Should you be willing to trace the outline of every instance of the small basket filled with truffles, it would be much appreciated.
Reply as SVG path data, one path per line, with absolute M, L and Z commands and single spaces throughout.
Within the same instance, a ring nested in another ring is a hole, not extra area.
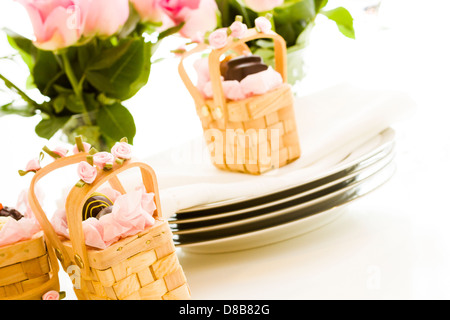
M 59 265 L 54 252 L 46 239 L 38 223 L 28 205 L 27 201 L 26 190 L 19 197 L 17 204 L 15 208 L 6 206 L 0 203 L 0 300 L 58 300 L 64 296 L 59 292 L 60 285 L 58 275 Z
M 300 158 L 301 153 L 294 108 L 293 94 L 287 80 L 287 50 L 285 40 L 279 35 L 272 31 L 270 21 L 262 16 L 257 19 L 255 28 L 249 29 L 238 18 L 229 28 L 219 29 L 210 34 L 208 44 L 202 43 L 184 53 L 179 66 L 179 74 L 195 103 L 197 112 L 202 124 L 205 139 L 210 152 L 212 162 L 218 169 L 257 175 L 283 166 Z M 273 67 L 264 63 L 261 57 L 251 53 L 246 43 L 266 39 L 273 41 L 275 57 L 275 66 Z M 193 63 L 197 76 L 197 84 L 193 83 L 184 66 L 186 59 L 199 54 L 203 55 Z
M 53 245 L 56 255 L 65 271 L 72 279 L 74 291 L 79 300 L 190 300 L 190 292 L 184 272 L 179 262 L 173 240 L 173 236 L 167 221 L 162 218 L 158 187 L 155 173 L 149 164 L 132 160 L 131 147 L 126 138 L 117 143 L 110 152 L 99 152 L 77 137 L 72 156 L 66 151 L 62 153 L 43 148 L 55 160 L 37 171 L 31 183 L 29 194 L 30 204 L 46 235 Z M 79 179 L 66 195 L 64 208 L 58 208 L 49 221 L 35 193 L 37 183 L 45 176 L 61 168 L 76 165 Z M 121 179 L 130 171 L 137 172 L 140 179 L 127 184 Z

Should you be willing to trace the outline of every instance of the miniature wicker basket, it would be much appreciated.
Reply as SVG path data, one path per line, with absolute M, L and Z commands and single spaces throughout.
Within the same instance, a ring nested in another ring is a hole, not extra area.
M 74 290 L 79 300 L 190 300 L 190 292 L 185 275 L 177 257 L 171 231 L 167 221 L 162 220 L 158 188 L 155 173 L 149 165 L 139 162 L 126 161 L 123 165 L 115 165 L 111 171 L 100 171 L 94 184 L 81 187 L 74 187 L 69 194 L 66 201 L 66 210 L 70 239 L 60 238 L 56 233 L 37 200 L 34 190 L 36 183 L 45 175 L 56 169 L 83 161 L 90 154 L 84 153 L 59 159 L 38 171 L 32 181 L 29 196 L 31 208 L 34 210 L 47 236 L 54 245 L 56 254 L 64 269 L 70 276 L 74 285 Z M 139 168 L 142 176 L 142 180 L 147 192 L 155 194 L 154 200 L 157 208 L 154 214 L 157 223 L 143 232 L 123 239 L 103 250 L 87 247 L 82 228 L 82 209 L 89 196 L 101 186 L 106 183 L 123 194 L 127 193 L 116 175 L 132 168 Z
M 60 287 L 58 275 L 59 265 L 57 260 L 53 251 L 44 238 L 43 232 L 40 232 L 35 238 L 6 246 L 0 248 L 0 300 L 41 300 L 44 294 L 53 290 L 58 292 Z
M 209 56 L 209 68 L 213 91 L 213 99 L 206 99 L 189 78 L 184 66 L 184 60 L 190 56 L 208 49 L 207 45 L 200 45 L 184 54 L 179 65 L 179 73 L 186 87 L 195 101 L 197 113 L 201 121 L 206 142 L 210 150 L 213 164 L 220 169 L 251 174 L 260 174 L 275 168 L 279 168 L 301 157 L 301 151 L 297 129 L 291 89 L 287 81 L 287 52 L 285 40 L 274 32 L 262 33 L 250 28 L 244 38 L 238 40 L 230 37 L 225 48 L 212 50 Z M 228 101 L 225 97 L 221 81 L 220 60 L 227 52 L 233 51 L 239 54 L 250 52 L 245 42 L 263 38 L 273 39 L 275 48 L 275 68 L 281 75 L 284 82 L 282 86 L 263 95 L 258 95 L 239 101 Z

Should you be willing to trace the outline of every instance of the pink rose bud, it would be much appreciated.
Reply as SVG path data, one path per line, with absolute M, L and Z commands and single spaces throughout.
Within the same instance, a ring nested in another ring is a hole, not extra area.
M 261 32 L 266 33 L 270 32 L 272 28 L 272 24 L 271 23 L 267 18 L 263 17 L 258 17 L 255 21 L 255 25 Z
M 43 50 L 55 51 L 61 49 L 71 46 L 77 43 L 81 36 L 81 13 L 77 9 L 75 1 L 69 0 L 56 0 L 48 1 L 26 0 L 16 0 L 24 6 L 28 13 L 34 31 L 35 39 L 34 44 L 39 48 Z
M 83 22 L 83 35 L 86 37 L 97 36 L 110 36 L 115 34 L 118 32 L 128 19 L 129 15 L 129 0 L 78 0 L 77 2 L 79 7 L 81 18 Z
M 209 37 L 209 43 L 213 48 L 218 49 L 225 47 L 227 43 L 228 39 L 227 29 L 226 28 L 223 28 L 213 31 Z
M 58 292 L 54 290 L 50 290 L 52 291 L 49 291 L 42 296 L 42 300 L 60 300 L 60 296 L 59 292 Z
M 29 161 L 26 167 L 25 171 L 30 172 L 35 172 L 41 169 L 40 163 L 38 158 Z
M 245 36 L 246 33 L 248 29 L 247 25 L 239 21 L 235 21 L 230 27 L 232 37 L 240 39 Z
M 126 160 L 131 159 L 132 155 L 132 150 L 131 145 L 125 142 L 117 142 L 113 147 L 111 151 L 111 152 L 116 158 Z
M 194 42 L 204 42 L 205 34 L 216 29 L 218 23 L 217 19 L 218 13 L 218 8 L 215 0 L 201 0 L 196 8 L 191 8 L 187 7 L 180 11 L 179 17 L 185 23 L 179 33 L 182 36 L 189 39 Z
M 244 0 L 245 5 L 251 9 L 256 12 L 263 12 L 270 11 L 284 3 L 284 0 Z
M 67 155 L 68 151 L 67 149 L 60 147 L 58 147 L 54 149 L 53 152 L 54 153 L 60 156 L 61 157 L 65 157 Z
M 97 169 L 93 166 L 91 166 L 88 162 L 84 161 L 83 161 L 79 164 L 77 172 L 81 180 L 88 184 L 92 184 L 95 180 L 97 176 Z
M 91 145 L 89 143 L 83 142 L 84 150 L 84 152 L 89 152 L 89 151 L 91 147 Z M 73 151 L 74 154 L 77 154 L 81 152 L 78 149 L 78 147 L 79 146 L 75 145 Z
M 104 152 L 99 152 L 93 155 L 93 163 L 102 170 L 105 166 L 106 165 L 113 165 L 115 160 L 114 155 L 110 154 L 112 153 Z
M 139 14 L 143 22 L 153 22 L 157 23 L 162 21 L 163 11 L 161 4 L 159 0 L 130 0 L 136 10 Z

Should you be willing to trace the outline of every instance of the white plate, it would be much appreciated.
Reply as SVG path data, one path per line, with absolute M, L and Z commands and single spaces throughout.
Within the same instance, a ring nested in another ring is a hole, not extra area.
M 300 236 L 326 225 L 341 216 L 347 206 L 352 202 L 372 192 L 377 189 L 389 180 L 395 172 L 395 167 L 392 163 L 378 175 L 366 183 L 358 186 L 354 191 L 360 195 L 352 198 L 348 202 L 338 206 L 331 206 L 328 210 L 322 211 L 308 217 L 298 219 L 268 228 L 258 229 L 257 226 L 254 231 L 228 237 L 225 237 L 213 240 L 179 244 L 175 238 L 175 245 L 187 252 L 207 254 L 220 253 L 245 250 L 271 244 Z
M 174 219 L 182 220 L 183 219 L 189 219 L 195 216 L 203 216 L 221 213 L 243 208 L 254 205 L 255 202 L 259 204 L 264 203 L 266 198 L 277 197 L 277 195 L 292 189 L 310 185 L 317 187 L 318 183 L 322 184 L 328 182 L 331 176 L 339 174 L 349 174 L 354 171 L 360 169 L 360 164 L 374 157 L 395 144 L 395 130 L 388 128 L 379 134 L 379 140 L 376 146 L 371 145 L 369 146 L 363 145 L 355 150 L 339 163 L 328 170 L 317 176 L 306 181 L 302 181 L 301 184 L 291 186 L 269 193 L 250 198 L 246 197 L 232 199 L 211 203 L 201 205 L 178 211 Z M 182 217 L 186 214 L 185 218 Z

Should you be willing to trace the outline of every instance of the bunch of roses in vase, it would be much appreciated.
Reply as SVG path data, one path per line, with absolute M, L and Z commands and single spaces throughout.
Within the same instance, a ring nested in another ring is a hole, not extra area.
M 9 80 L 7 75 L 0 73 L 0 82 L 17 94 L 17 99 L 0 107 L 0 115 L 16 114 L 29 117 L 38 115 L 42 118 L 35 129 L 37 135 L 50 140 L 57 132 L 62 132 L 68 143 L 74 143 L 75 137 L 80 136 L 99 150 L 109 150 L 121 137 L 126 137 L 131 144 L 136 134 L 136 126 L 132 115 L 123 102 L 137 94 L 148 82 L 152 61 L 152 57 L 160 42 L 169 35 L 177 33 L 191 39 L 202 39 L 206 32 L 213 30 L 217 27 L 217 6 L 214 0 L 25 0 L 16 0 L 27 10 L 34 32 L 34 39 L 29 39 L 9 30 L 5 30 L 10 44 L 18 53 L 31 72 L 27 84 L 37 89 L 44 98 L 42 103 L 37 102 L 23 89 Z

